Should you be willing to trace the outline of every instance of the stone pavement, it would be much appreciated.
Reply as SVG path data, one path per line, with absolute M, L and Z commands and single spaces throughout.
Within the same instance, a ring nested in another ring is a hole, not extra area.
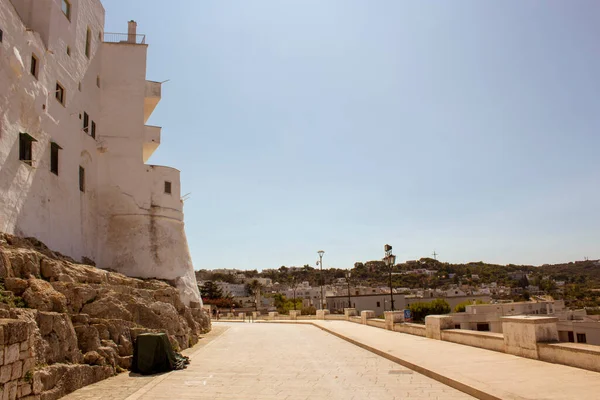
M 336 399 L 352 400 L 423 399 L 472 399 L 472 397 L 347 342 L 312 326 L 281 324 L 214 323 L 211 343 L 205 342 L 191 350 L 191 364 L 187 369 L 151 377 L 141 377 L 133 378 L 125 374 L 82 389 L 66 397 L 67 400 L 91 400 L 110 399 L 121 400 L 154 399 L 158 400 L 201 399 L 279 400 Z
M 557 400 L 561 399 L 596 400 L 600 399 L 600 373 L 510 355 L 503 353 L 391 331 L 344 321 L 322 321 L 312 321 L 312 324 L 381 355 L 469 393 L 479 398 L 488 399 L 514 399 Z

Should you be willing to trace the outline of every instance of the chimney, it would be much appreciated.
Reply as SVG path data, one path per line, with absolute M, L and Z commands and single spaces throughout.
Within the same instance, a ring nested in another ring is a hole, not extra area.
M 132 20 L 128 22 L 128 42 L 130 43 L 134 43 L 135 45 L 137 38 L 137 23 L 133 20 Z

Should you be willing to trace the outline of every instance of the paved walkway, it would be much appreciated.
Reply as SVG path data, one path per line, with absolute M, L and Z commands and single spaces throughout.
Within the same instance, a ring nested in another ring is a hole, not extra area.
M 600 373 L 561 365 L 548 363 L 453 343 L 429 339 L 421 337 L 343 321 L 313 321 L 315 325 L 379 353 L 386 357 L 416 369 L 454 387 L 459 387 L 480 398 L 490 399 L 581 400 L 600 400 Z
M 77 391 L 64 399 L 70 400 L 114 399 L 119 400 L 206 399 L 275 400 L 342 399 L 346 400 L 435 399 L 453 400 L 474 398 L 338 338 L 313 326 L 280 324 L 214 323 L 214 330 L 229 328 L 209 343 L 193 349 L 192 362 L 186 370 L 173 372 L 152 377 L 132 378 L 124 374 Z

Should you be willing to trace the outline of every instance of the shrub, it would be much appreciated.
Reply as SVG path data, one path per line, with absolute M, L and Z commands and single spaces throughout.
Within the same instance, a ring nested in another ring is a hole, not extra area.
M 446 314 L 450 313 L 451 309 L 449 304 L 443 299 L 436 299 L 431 302 L 413 303 L 409 307 L 412 313 L 412 317 L 414 321 L 423 321 L 427 315 L 435 315 Z

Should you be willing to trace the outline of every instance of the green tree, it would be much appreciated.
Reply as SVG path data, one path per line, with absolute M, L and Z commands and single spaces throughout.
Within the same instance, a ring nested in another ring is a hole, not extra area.
M 213 282 L 211 281 L 207 281 L 204 285 L 199 288 L 203 298 L 208 299 L 218 299 L 223 298 L 223 293 L 221 288 Z

